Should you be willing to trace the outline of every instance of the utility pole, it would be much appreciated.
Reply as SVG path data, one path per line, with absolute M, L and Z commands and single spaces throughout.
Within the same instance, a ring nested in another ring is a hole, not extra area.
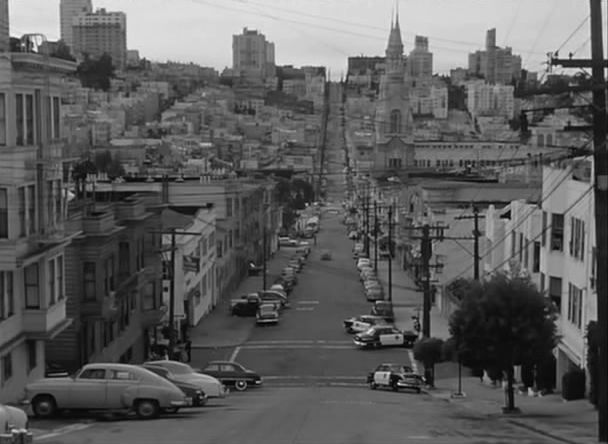
M 574 67 L 591 66 L 593 85 L 592 89 L 594 166 L 595 231 L 597 256 L 597 280 L 596 284 L 597 304 L 597 321 L 599 341 L 598 348 L 598 434 L 599 442 L 608 442 L 608 275 L 605 271 L 608 267 L 608 226 L 606 222 L 608 218 L 608 151 L 606 146 L 607 126 L 608 120 L 606 108 L 606 89 L 604 69 L 607 65 L 604 55 L 603 46 L 602 0 L 590 0 L 591 50 L 591 60 L 582 60 L 568 61 L 560 59 L 552 59 L 550 64 Z
M 423 290 L 423 323 L 422 327 L 423 337 L 427 338 L 430 337 L 430 314 L 431 306 L 430 273 L 430 259 L 432 255 L 432 241 L 430 237 L 430 226 L 426 223 L 423 227 L 421 243 L 421 247 Z
M 377 271 L 378 267 L 378 209 L 376 200 L 374 200 L 374 270 Z
M 392 248 L 392 238 L 393 220 L 392 222 L 393 214 L 393 205 L 390 205 L 388 209 L 388 246 L 389 250 L 388 263 L 388 300 L 392 303 L 392 253 L 393 255 Z
M 364 243 L 366 255 L 369 259 L 370 256 L 369 235 L 369 203 L 370 199 L 369 192 L 369 188 L 367 184 L 366 188 L 365 201 L 365 245 Z
M 263 271 L 262 269 L 263 277 L 263 290 L 265 291 L 267 287 L 267 261 L 266 248 L 267 240 L 266 225 L 264 224 L 262 228 L 263 230 Z
M 479 251 L 479 239 L 481 235 L 479 228 L 479 219 L 485 217 L 485 215 L 479 215 L 479 208 L 473 204 L 473 215 L 459 216 L 454 219 L 458 219 L 456 220 L 473 219 L 474 221 L 474 229 L 472 233 L 473 237 L 472 238 L 466 237 L 446 237 L 446 239 L 457 240 L 474 240 L 474 251 L 473 255 L 474 263 L 474 279 L 479 282 L 480 276 L 480 259 L 481 259 Z

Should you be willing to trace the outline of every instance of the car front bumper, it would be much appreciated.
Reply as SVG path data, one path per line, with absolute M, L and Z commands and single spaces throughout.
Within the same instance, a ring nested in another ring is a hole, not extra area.
M 187 399 L 189 398 L 186 398 L 186 399 L 178 401 L 176 400 L 170 402 L 171 407 L 184 407 L 189 405 Z M 190 399 L 191 401 L 191 398 Z
M 256 321 L 257 324 L 269 324 L 278 323 L 279 319 L 277 318 L 258 318 Z
M 370 342 L 366 342 L 359 340 L 355 339 L 354 341 L 353 339 L 354 344 L 358 346 L 359 347 L 366 347 L 370 345 L 371 344 Z
M 263 384 L 263 380 L 260 378 L 259 380 L 255 380 L 254 383 L 256 385 L 261 385 Z

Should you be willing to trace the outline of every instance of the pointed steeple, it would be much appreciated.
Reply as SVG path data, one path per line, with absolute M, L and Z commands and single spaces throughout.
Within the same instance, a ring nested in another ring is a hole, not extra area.
M 395 56 L 397 55 L 401 56 L 403 53 L 403 46 L 400 28 L 399 21 L 398 1 L 397 0 L 393 13 L 395 17 L 393 25 L 393 14 L 391 20 L 391 30 L 389 35 L 389 39 L 387 49 L 387 55 Z

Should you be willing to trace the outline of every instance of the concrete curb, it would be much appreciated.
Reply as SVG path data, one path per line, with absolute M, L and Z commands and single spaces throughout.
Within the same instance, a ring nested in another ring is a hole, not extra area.
M 582 444 L 580 440 L 576 441 L 571 440 L 554 434 L 546 431 L 546 430 L 530 425 L 522 421 L 517 420 L 513 419 L 503 418 L 509 423 L 519 427 L 533 432 L 560 442 L 568 444 Z

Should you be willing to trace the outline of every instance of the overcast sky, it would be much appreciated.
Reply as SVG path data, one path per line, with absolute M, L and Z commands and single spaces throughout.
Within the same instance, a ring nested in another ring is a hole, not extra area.
M 197 63 L 221 69 L 231 65 L 232 35 L 241 33 L 242 28 L 257 29 L 276 45 L 276 64 L 321 65 L 330 67 L 334 81 L 345 71 L 347 57 L 355 55 L 384 55 L 395 0 L 93 0 L 94 8 L 124 11 L 127 15 L 127 40 L 129 49 L 138 49 L 141 56 L 156 61 L 172 60 Z M 434 54 L 434 72 L 446 73 L 453 67 L 466 66 L 468 52 L 483 48 L 486 29 L 496 27 L 498 46 L 510 46 L 523 57 L 524 67 L 533 71 L 542 71 L 546 53 L 560 48 L 564 57 L 570 50 L 580 57 L 587 57 L 589 53 L 589 2 L 584 0 L 399 0 L 401 29 L 406 53 L 412 49 L 415 34 L 428 36 L 430 49 Z M 50 40 L 59 39 L 59 0 L 9 0 L 12 35 L 18 36 L 27 32 L 41 32 Z

